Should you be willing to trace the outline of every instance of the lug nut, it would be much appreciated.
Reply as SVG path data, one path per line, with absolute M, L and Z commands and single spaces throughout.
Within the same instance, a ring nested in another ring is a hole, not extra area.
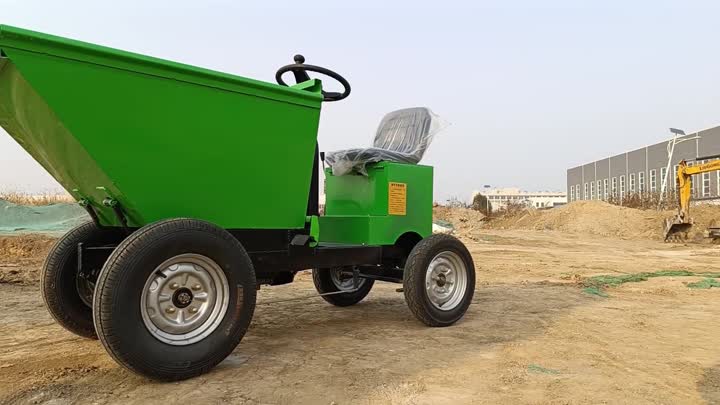
M 198 312 L 198 308 L 194 307 L 192 307 L 189 309 L 190 313 L 194 313 L 193 314 Z
M 179 284 L 177 283 L 173 283 L 170 285 L 170 289 L 176 290 L 175 289 L 179 288 Z
M 176 311 L 177 310 L 173 307 L 169 307 L 166 309 L 166 313 L 171 314 L 175 313 Z
M 196 291 L 202 290 L 200 289 L 202 288 L 200 284 L 196 284 L 192 286 L 192 289 Z

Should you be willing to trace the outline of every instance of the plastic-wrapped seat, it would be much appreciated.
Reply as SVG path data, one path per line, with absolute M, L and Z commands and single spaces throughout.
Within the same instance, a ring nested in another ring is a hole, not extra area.
M 366 175 L 366 164 L 384 161 L 413 164 L 419 163 L 422 158 L 434 135 L 439 129 L 439 118 L 426 107 L 418 107 L 393 111 L 384 116 L 376 132 L 373 147 L 349 149 L 325 153 L 325 162 L 331 166 L 333 174 L 337 176 L 355 172 Z

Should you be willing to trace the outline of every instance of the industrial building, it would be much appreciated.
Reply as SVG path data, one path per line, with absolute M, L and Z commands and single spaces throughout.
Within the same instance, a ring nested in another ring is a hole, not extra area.
M 523 204 L 529 207 L 540 208 L 550 208 L 565 204 L 568 198 L 564 192 L 552 191 L 542 191 L 538 192 L 524 191 L 517 188 L 495 188 L 482 191 L 474 191 L 472 195 L 471 201 L 473 201 L 476 195 L 480 193 L 486 196 L 494 209 L 504 208 L 509 203 L 518 203 Z
M 672 137 L 665 141 L 578 166 L 567 170 L 567 189 L 568 201 L 585 200 L 607 200 L 612 196 L 621 199 L 629 194 L 659 193 L 669 160 L 669 151 L 672 146 Z M 676 186 L 677 164 L 680 160 L 694 161 L 690 164 L 697 164 L 720 158 L 720 127 L 712 128 L 677 137 L 671 159 L 671 172 L 668 177 L 666 190 L 674 190 Z M 714 199 L 720 197 L 720 171 L 693 176 L 693 195 L 699 199 Z

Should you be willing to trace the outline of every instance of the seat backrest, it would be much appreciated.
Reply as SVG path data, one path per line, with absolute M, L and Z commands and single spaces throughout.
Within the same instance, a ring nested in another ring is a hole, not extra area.
M 374 142 L 374 147 L 410 155 L 416 159 L 416 163 L 420 161 L 428 146 L 432 138 L 431 127 L 432 127 L 433 115 L 428 108 L 420 107 L 397 110 L 389 113 L 384 116 L 377 130 Z

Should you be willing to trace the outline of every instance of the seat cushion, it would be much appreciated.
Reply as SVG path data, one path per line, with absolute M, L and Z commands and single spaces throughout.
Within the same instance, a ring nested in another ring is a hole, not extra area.
M 386 114 L 381 121 L 374 138 L 373 147 L 350 149 L 327 153 L 325 162 L 332 167 L 333 174 L 337 176 L 353 172 L 367 175 L 365 164 L 383 161 L 414 164 L 419 163 L 434 135 L 440 128 L 437 118 L 427 107 L 416 107 L 397 110 Z
M 364 174 L 367 174 L 365 167 L 367 163 L 386 161 L 401 163 L 417 164 L 420 161 L 417 155 L 377 148 L 356 148 L 325 153 L 325 162 L 332 167 L 333 175 L 339 176 L 354 171 Z

